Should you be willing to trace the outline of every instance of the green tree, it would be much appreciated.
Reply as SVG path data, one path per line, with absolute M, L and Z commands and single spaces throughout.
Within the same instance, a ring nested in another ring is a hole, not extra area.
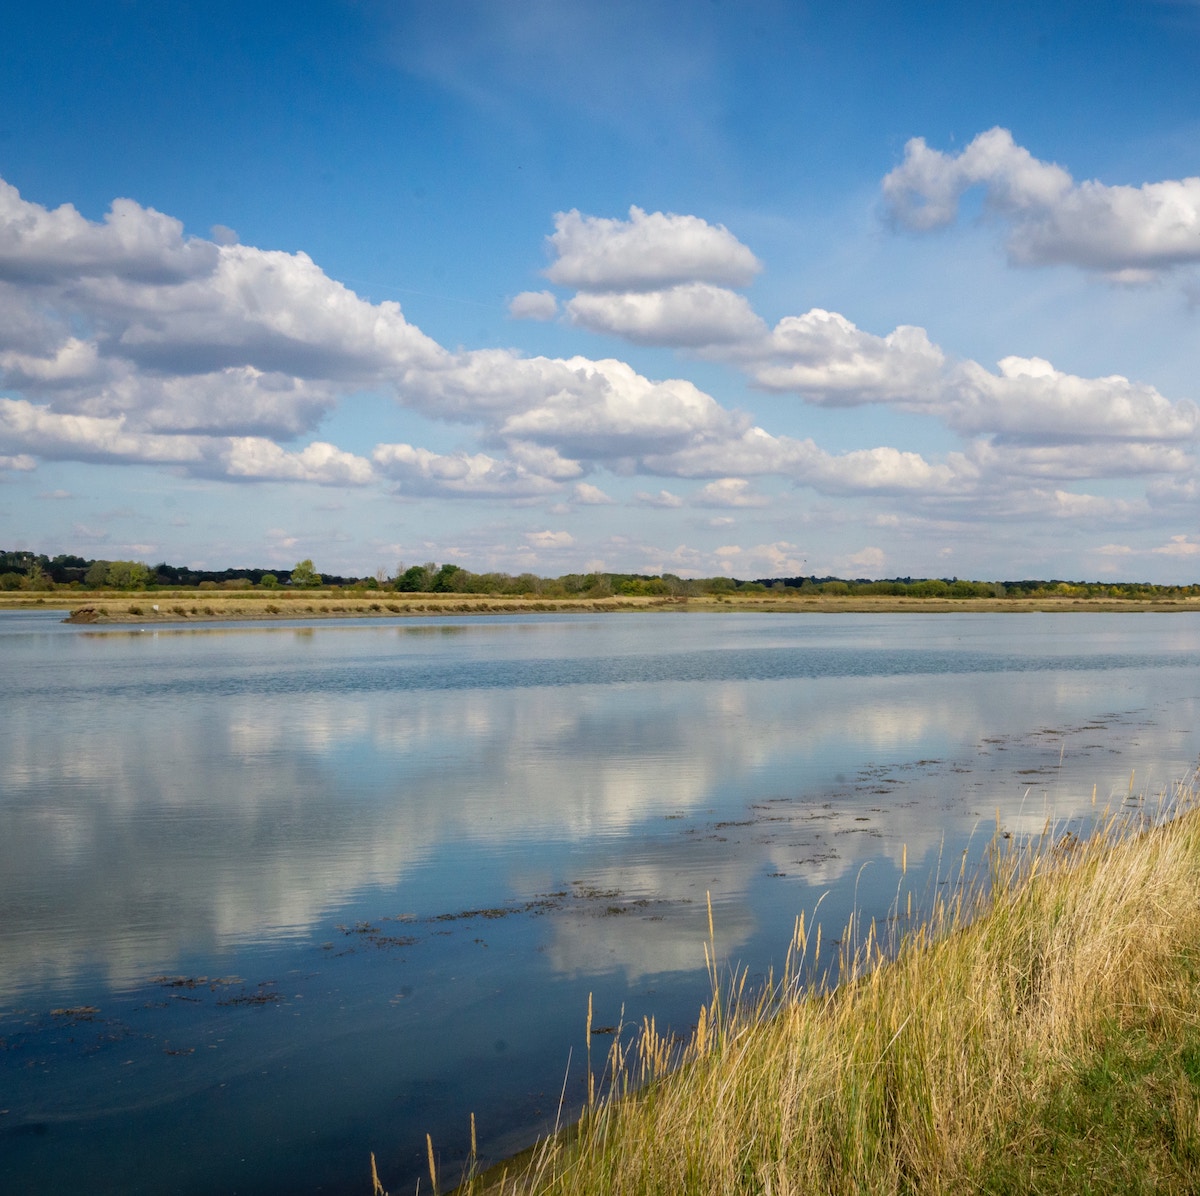
M 106 584 L 110 562 L 103 560 L 95 560 L 88 568 L 84 577 L 85 585 L 90 589 L 97 589 Z
M 46 559 L 42 557 L 31 561 L 26 570 L 25 575 L 21 581 L 21 589 L 30 590 L 36 591 L 54 589 L 54 584 L 52 578 L 45 570 L 42 563 Z
M 261 578 L 259 583 L 261 587 L 271 589 L 278 587 L 279 583 L 276 575 L 272 573 L 264 573 Z
M 453 589 L 452 580 L 460 570 L 459 566 L 447 563 L 442 565 L 432 580 L 431 589 L 436 592 L 447 592 Z
M 291 572 L 291 585 L 300 588 L 314 588 L 320 586 L 322 582 L 322 576 L 315 570 L 312 559 L 306 559 L 296 563 Z
M 414 565 L 405 570 L 395 581 L 395 589 L 402 592 L 421 592 L 428 591 L 431 587 L 433 578 L 438 568 L 434 562 L 430 562 L 424 565 Z
M 150 579 L 150 570 L 144 563 L 133 561 L 114 561 L 108 564 L 106 580 L 108 585 L 121 590 L 131 590 L 144 588 Z

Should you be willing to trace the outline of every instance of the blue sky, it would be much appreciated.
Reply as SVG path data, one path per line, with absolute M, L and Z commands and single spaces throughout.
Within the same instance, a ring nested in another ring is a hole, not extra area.
M 1200 5 L 1179 0 L 1118 4 L 480 3 L 46 3 L 8 12 L 0 56 L 0 546 L 218 567 L 314 560 L 323 571 L 367 573 L 427 560 L 542 575 L 597 568 L 684 574 L 1138 578 L 1190 582 L 1199 563 L 1200 309 Z

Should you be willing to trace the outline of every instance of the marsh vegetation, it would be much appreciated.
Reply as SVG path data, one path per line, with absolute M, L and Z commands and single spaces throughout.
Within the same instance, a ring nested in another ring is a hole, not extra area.
M 725 1193 L 1196 1192 L 1200 1183 L 1200 822 L 1194 787 L 1182 788 L 1155 815 L 1102 820 L 1087 840 L 1051 830 L 1024 845 L 997 837 L 985 873 L 960 883 L 915 922 L 899 889 L 887 925 L 849 926 L 833 948 L 799 920 L 783 976 L 753 995 L 741 975 L 725 979 L 710 955 L 713 994 L 685 1041 L 660 1033 L 652 1020 L 616 1036 L 595 1076 L 591 1073 L 589 1009 L 589 1097 L 578 1124 L 547 1138 L 522 1157 L 478 1175 L 470 1157 L 460 1192 L 475 1194 Z M 840 983 L 824 984 L 823 956 L 835 955 Z

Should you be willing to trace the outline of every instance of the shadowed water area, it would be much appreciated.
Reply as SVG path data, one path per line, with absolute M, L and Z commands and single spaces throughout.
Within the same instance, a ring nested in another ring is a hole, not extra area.
M 911 890 L 918 908 L 1000 831 L 1016 837 L 1089 823 L 1097 809 L 1147 805 L 1191 774 L 1200 745 L 1200 614 L 847 615 L 697 614 L 556 615 L 101 630 L 62 625 L 48 612 L 0 616 L 0 1189 L 49 1193 L 369 1193 L 369 1151 L 390 1191 L 413 1190 L 430 1132 L 447 1175 L 465 1155 L 474 1111 L 481 1157 L 497 1158 L 553 1124 L 565 1082 L 566 1117 L 583 1102 L 587 994 L 593 993 L 600 1056 L 615 1026 L 648 1017 L 686 1032 L 705 996 L 706 893 L 712 894 L 719 957 L 759 978 L 782 963 L 797 914 L 816 908 L 831 940 L 855 908 L 883 923 Z

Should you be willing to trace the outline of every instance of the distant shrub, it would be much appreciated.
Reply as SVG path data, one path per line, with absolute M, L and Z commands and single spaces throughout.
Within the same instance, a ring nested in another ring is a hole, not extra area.
M 909 586 L 908 591 L 911 596 L 928 598 L 933 597 L 947 597 L 950 592 L 950 588 L 945 581 L 938 579 L 929 579 L 913 583 Z
M 668 583 L 659 578 L 649 578 L 647 579 L 628 579 L 620 582 L 616 591 L 623 596 L 659 596 L 671 593 Z

